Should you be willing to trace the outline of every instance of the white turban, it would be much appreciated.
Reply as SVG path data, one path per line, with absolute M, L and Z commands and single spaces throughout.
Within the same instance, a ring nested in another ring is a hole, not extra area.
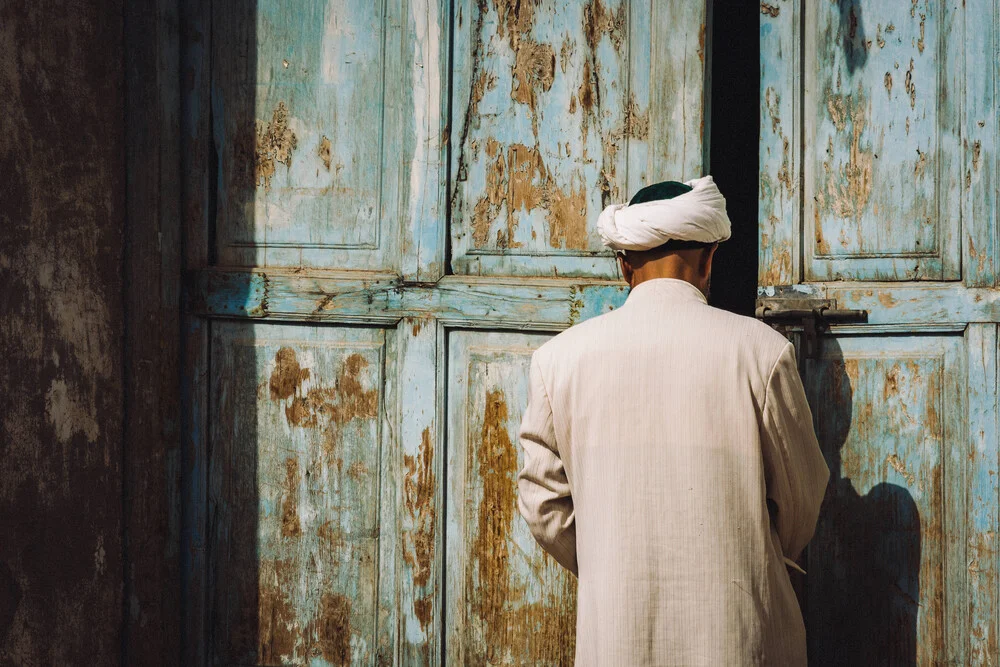
M 678 240 L 711 243 L 727 240 L 731 234 L 731 224 L 726 211 L 725 200 L 709 174 L 701 178 L 684 183 L 694 189 L 670 199 L 650 201 L 633 205 L 613 204 L 604 209 L 598 220 L 599 232 L 604 245 L 616 250 L 645 250 L 655 248 L 671 240 Z

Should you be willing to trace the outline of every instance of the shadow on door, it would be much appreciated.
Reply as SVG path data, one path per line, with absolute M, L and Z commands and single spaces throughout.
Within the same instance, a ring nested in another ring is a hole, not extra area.
M 920 594 L 921 529 L 918 507 L 907 488 L 883 481 L 862 492 L 845 471 L 869 467 L 871 463 L 855 462 L 846 466 L 847 445 L 865 426 L 864 421 L 879 413 L 878 406 L 856 406 L 853 384 L 859 377 L 856 359 L 846 361 L 836 338 L 823 339 L 821 359 L 806 362 L 806 384 L 815 417 L 817 435 L 831 474 L 816 533 L 808 548 L 805 613 L 811 665 L 917 665 L 917 628 Z

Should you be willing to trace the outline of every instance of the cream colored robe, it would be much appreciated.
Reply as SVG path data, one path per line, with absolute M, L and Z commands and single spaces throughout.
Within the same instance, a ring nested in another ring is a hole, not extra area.
M 568 329 L 539 348 L 531 359 L 529 402 L 519 431 L 526 462 L 518 477 L 519 509 L 541 546 L 578 577 L 576 665 L 803 665 L 807 662 L 804 625 L 783 559 L 796 559 L 812 536 L 829 474 L 817 443 L 791 343 L 763 323 L 710 307 L 697 287 L 681 280 L 659 279 L 638 284 L 621 308 Z M 777 508 L 772 521 L 767 506 L 769 499 Z

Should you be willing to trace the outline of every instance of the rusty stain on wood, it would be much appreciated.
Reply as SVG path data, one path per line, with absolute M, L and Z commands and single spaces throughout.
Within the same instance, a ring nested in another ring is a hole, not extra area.
M 285 459 L 286 477 L 286 482 L 282 500 L 281 532 L 284 537 L 297 537 L 301 535 L 301 526 L 298 511 L 298 488 L 300 481 L 300 476 L 298 459 L 294 457 L 289 457 Z
M 786 193 L 790 195 L 793 188 L 793 182 L 791 173 L 790 141 L 782 134 L 782 163 L 776 175 L 776 180 L 785 188 Z
M 350 620 L 351 602 L 349 598 L 339 593 L 325 592 L 321 595 L 316 615 L 306 628 L 304 634 L 308 645 L 304 654 L 310 656 L 321 655 L 323 659 L 334 665 L 349 665 L 352 661 L 352 655 L 350 639 L 352 633 Z
M 300 367 L 294 349 L 283 347 L 278 350 L 275 359 L 275 366 L 269 379 L 270 397 L 271 401 L 283 400 L 291 397 L 298 391 L 303 380 L 308 379 L 310 374 L 309 370 Z
M 920 14 L 919 33 L 919 37 L 916 44 L 918 49 L 918 52 L 922 54 L 924 50 L 925 46 L 925 28 L 926 14 Z
M 571 39 L 568 33 L 564 38 L 560 48 L 560 68 L 562 73 L 565 74 L 576 46 L 574 41 Z
M 622 134 L 626 137 L 643 140 L 647 139 L 649 131 L 649 110 L 642 111 L 637 103 L 635 99 L 634 94 L 630 94 L 628 102 L 626 106 L 625 113 L 624 126 Z
M 972 156 L 972 167 L 974 172 L 977 172 L 979 168 L 981 149 L 982 145 L 980 140 L 976 140 L 973 145 Z
M 829 162 L 824 161 L 823 165 L 826 173 L 826 189 L 817 191 L 817 202 L 820 208 L 828 208 L 841 218 L 859 218 L 868 202 L 872 188 L 872 173 L 873 159 L 871 146 L 862 146 L 861 139 L 868 123 L 869 108 L 860 84 L 855 94 L 835 94 L 827 89 L 826 96 L 828 113 L 837 131 L 844 132 L 850 124 L 851 131 L 848 161 L 837 168 L 832 168 Z
M 331 142 L 327 136 L 323 135 L 321 138 L 317 151 L 317 155 L 321 160 L 326 170 L 330 171 L 332 159 L 331 154 Z
M 898 455 L 894 454 L 890 454 L 885 457 L 884 462 L 886 466 L 891 467 L 905 479 L 908 485 L 913 486 L 915 482 L 915 475 L 906 469 L 905 465 Z
M 471 601 L 473 613 L 481 620 L 485 635 L 482 648 L 486 653 L 479 658 L 491 664 L 508 662 L 508 651 L 515 651 L 513 659 L 546 664 L 570 664 L 574 653 L 574 615 L 576 591 L 568 577 L 564 577 L 562 588 L 539 602 L 521 603 L 525 591 L 511 584 L 510 545 L 512 524 L 516 511 L 516 490 L 517 454 L 508 432 L 510 418 L 505 395 L 501 388 L 486 390 L 482 427 L 475 452 L 479 478 L 483 485 L 476 536 L 470 548 L 478 583 L 473 582 L 473 570 L 469 571 L 469 586 L 478 593 Z
M 368 365 L 368 359 L 357 353 L 351 354 L 344 362 L 332 387 L 322 385 L 309 388 L 305 395 L 301 391 L 301 382 L 310 377 L 310 371 L 299 366 L 293 349 L 285 347 L 278 350 L 270 381 L 271 401 L 291 400 L 285 407 L 285 414 L 289 425 L 306 428 L 316 428 L 322 416 L 337 426 L 355 419 L 369 419 L 377 416 L 378 404 L 378 388 L 365 389 L 360 382 L 360 374 Z M 328 450 L 336 444 L 328 438 Z
M 884 76 L 884 86 L 890 99 L 891 99 L 891 92 L 893 85 L 893 78 L 890 72 L 887 71 Z
M 473 214 L 473 243 L 476 248 L 485 247 L 489 239 L 492 222 L 505 211 L 505 227 L 497 231 L 497 246 L 503 248 L 518 248 L 521 244 L 514 240 L 519 211 L 529 212 L 540 207 L 546 207 L 549 226 L 549 242 L 552 247 L 583 249 L 587 248 L 586 205 L 586 191 L 582 182 L 567 193 L 556 184 L 546 168 L 541 155 L 537 149 L 518 143 L 505 148 L 494 139 L 488 139 L 485 151 L 492 161 L 487 169 L 485 192 L 476 203 Z
M 914 64 L 914 59 L 911 57 L 909 65 L 904 78 L 904 89 L 909 97 L 911 109 L 915 109 L 916 86 L 913 80 Z M 909 129 L 909 116 L 907 119 L 907 134 Z
M 510 97 L 517 102 L 528 105 L 532 110 L 536 108 L 538 88 L 544 91 L 550 90 L 553 84 L 555 72 L 555 54 L 550 44 L 540 44 L 526 39 L 517 49 L 515 62 L 513 70 L 513 83 Z M 537 114 L 532 114 L 533 119 L 537 119 Z
M 434 450 L 430 427 L 425 427 L 421 434 L 421 442 L 417 456 L 404 455 L 404 465 L 406 469 L 403 485 L 406 510 L 415 529 L 408 532 L 404 552 L 404 559 L 413 569 L 413 583 L 416 588 L 424 588 L 430 582 L 434 561 L 436 509 L 435 501 L 436 485 L 433 463 Z M 433 590 L 426 595 L 414 600 L 414 610 L 422 629 L 426 631 L 433 617 Z
M 773 87 L 769 86 L 765 89 L 764 101 L 766 109 L 772 125 L 772 133 L 778 134 L 781 121 L 780 114 L 780 95 Z
M 914 176 L 918 178 L 922 175 L 927 163 L 927 155 L 924 151 L 923 153 L 918 147 L 917 151 L 918 157 L 914 165 Z
M 271 179 L 275 173 L 277 162 L 290 167 L 293 152 L 297 145 L 297 138 L 293 131 L 288 126 L 289 114 L 287 107 L 283 101 L 278 103 L 273 111 L 270 122 L 266 123 L 260 120 L 256 120 L 256 139 L 255 162 L 256 184 L 266 189 L 270 189 Z
M 760 2 L 760 10 L 761 14 L 775 18 L 779 16 L 780 12 L 780 7 L 776 5 L 771 5 L 765 2 Z
M 263 664 L 281 664 L 284 656 L 292 655 L 299 640 L 301 630 L 296 612 L 291 600 L 290 595 L 296 583 L 294 576 L 297 569 L 289 560 L 280 560 L 261 561 L 260 586 L 258 609 L 258 656 Z
M 347 472 L 348 476 L 349 476 L 356 481 L 360 481 L 362 478 L 370 473 L 368 466 L 362 461 L 356 461 L 348 467 Z
M 601 0 L 591 0 L 584 8 L 584 35 L 592 53 L 596 53 L 598 44 L 602 35 L 607 34 L 610 39 L 615 50 L 619 50 L 623 44 L 627 28 L 627 15 L 628 3 L 623 1 L 615 11 L 609 10 Z

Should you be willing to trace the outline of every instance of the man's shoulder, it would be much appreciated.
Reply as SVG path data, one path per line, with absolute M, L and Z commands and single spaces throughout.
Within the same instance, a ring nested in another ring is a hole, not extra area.
M 709 306 L 700 326 L 704 327 L 698 337 L 708 345 L 716 346 L 718 353 L 730 358 L 734 355 L 745 362 L 749 362 L 748 366 L 757 368 L 759 373 L 767 375 L 790 344 L 789 340 L 768 325 L 758 319 Z
M 573 325 L 554 336 L 537 348 L 534 354 L 537 359 L 549 359 L 555 357 L 560 357 L 577 352 L 586 347 L 592 348 L 599 345 L 602 339 L 619 315 L 619 311 L 615 310 L 588 319 Z

